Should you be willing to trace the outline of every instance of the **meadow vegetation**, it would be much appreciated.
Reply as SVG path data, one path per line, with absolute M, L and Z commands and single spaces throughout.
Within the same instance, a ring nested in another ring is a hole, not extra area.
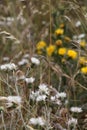
M 80 1 L 82 0 L 12 0 L 1 0 L 0 3 L 0 129 L 3 130 L 87 130 L 87 7 L 86 9 L 87 4 L 86 0 Z

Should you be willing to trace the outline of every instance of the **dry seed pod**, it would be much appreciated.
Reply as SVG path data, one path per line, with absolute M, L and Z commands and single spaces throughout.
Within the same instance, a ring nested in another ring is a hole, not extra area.
M 64 120 L 67 120 L 68 118 L 69 112 L 67 108 L 61 108 L 60 112 L 60 116 L 63 117 Z

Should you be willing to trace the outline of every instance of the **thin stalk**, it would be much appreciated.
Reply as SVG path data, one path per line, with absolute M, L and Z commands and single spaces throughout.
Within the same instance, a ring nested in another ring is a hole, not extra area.
M 50 21 L 50 44 L 52 44 L 52 38 L 51 40 L 52 34 L 52 22 L 51 11 L 51 7 L 52 9 L 51 4 L 51 0 L 49 0 L 49 6 L 50 18 L 49 17 Z
M 1 111 L 1 116 L 4 129 L 5 130 L 6 130 L 6 127 L 4 119 L 3 111 Z

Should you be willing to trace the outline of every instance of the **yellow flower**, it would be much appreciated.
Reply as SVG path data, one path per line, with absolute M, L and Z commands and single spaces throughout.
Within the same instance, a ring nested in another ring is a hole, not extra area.
M 42 48 L 46 47 L 46 43 L 43 41 L 39 41 L 41 42 L 38 42 L 36 48 L 38 49 L 36 50 L 44 49 Z
M 67 51 L 68 58 L 69 57 L 73 59 L 76 59 L 77 57 L 77 52 L 71 49 Z
M 79 57 L 79 63 L 83 65 L 86 63 L 87 63 L 87 61 L 85 57 Z
M 38 49 L 37 54 L 41 55 L 43 53 L 41 52 L 43 51 L 39 50 Z
M 64 63 L 66 63 L 66 59 L 64 58 L 62 58 L 61 62 Z
M 83 67 L 82 66 L 81 71 L 83 74 L 87 74 L 87 67 Z
M 58 28 L 55 32 L 56 35 L 62 35 L 64 33 L 64 29 Z
M 72 40 L 67 36 L 65 36 L 64 39 L 65 41 L 70 42 Z
M 80 46 L 84 48 L 86 46 L 86 42 L 84 40 L 80 42 Z
M 55 50 L 55 45 L 49 45 L 46 50 L 47 51 L 47 55 L 50 56 L 52 55 Z
M 60 28 L 64 28 L 64 24 L 62 24 L 64 23 L 60 24 Z
M 62 40 L 57 40 L 56 43 L 56 45 L 61 46 L 62 44 Z
M 64 55 L 66 54 L 66 48 L 62 47 L 64 48 L 61 48 L 58 50 L 58 54 L 63 56 Z

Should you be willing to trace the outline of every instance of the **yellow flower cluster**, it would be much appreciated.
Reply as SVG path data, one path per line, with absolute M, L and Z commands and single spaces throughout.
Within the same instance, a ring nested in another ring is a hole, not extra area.
M 83 74 L 87 74 L 87 65 L 86 67 L 82 67 L 81 70 L 81 71 Z
M 38 42 L 36 47 L 38 51 L 39 50 L 42 49 L 46 47 L 46 43 L 43 41 L 39 41 L 41 42 Z
M 49 45 L 46 49 L 47 54 L 48 56 L 52 56 L 52 55 L 54 52 L 56 47 L 54 46 L 56 45 Z
M 63 55 L 67 54 L 66 55 L 72 59 L 76 59 L 78 54 L 77 53 L 77 52 L 71 49 L 68 50 L 64 47 L 58 49 L 58 54 L 63 56 Z
M 66 52 L 67 49 L 63 47 L 58 50 L 58 54 L 63 56 L 64 54 L 65 56 Z
M 56 35 L 62 35 L 64 33 L 64 29 L 58 28 L 55 32 Z
M 77 52 L 71 49 L 70 48 L 67 52 L 68 57 L 70 57 L 72 59 L 76 59 L 77 57 Z

